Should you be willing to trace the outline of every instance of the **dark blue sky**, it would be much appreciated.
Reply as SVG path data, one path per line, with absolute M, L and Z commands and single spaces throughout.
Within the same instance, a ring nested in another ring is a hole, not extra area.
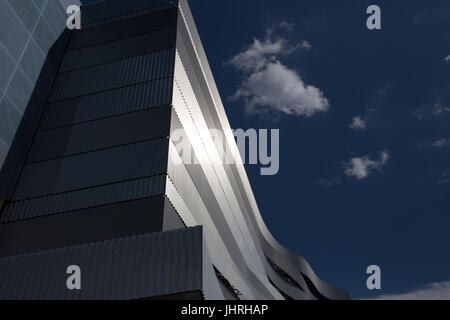
M 304 256 L 323 279 L 350 291 L 354 298 L 411 291 L 433 282 L 450 281 L 450 185 L 442 175 L 450 170 L 450 146 L 432 147 L 435 140 L 450 139 L 450 114 L 445 107 L 450 107 L 450 64 L 443 61 L 450 53 L 450 2 L 446 0 L 426 1 L 349 1 L 229 0 L 225 1 L 193 0 L 190 4 L 220 92 L 233 128 L 280 128 L 280 173 L 274 177 L 259 176 L 259 167 L 246 167 L 263 217 L 274 235 L 283 245 Z M 330 103 L 329 110 L 309 117 L 281 114 L 276 117 L 247 116 L 244 112 L 244 101 L 230 101 L 242 81 L 244 75 L 224 63 L 250 45 L 254 38 L 264 40 L 267 28 L 284 21 L 295 24 L 295 28 L 285 36 L 294 43 L 306 40 L 311 44 L 311 50 L 301 50 L 279 59 L 283 64 L 297 71 L 305 83 L 320 88 Z M 375 170 L 365 179 L 345 176 L 342 163 L 354 157 L 370 156 L 372 160 L 379 160 L 379 151 L 387 150 L 391 157 L 381 171 Z M 366 287 L 366 268 L 373 263 L 382 268 L 382 291 L 370 292 Z M 366 8 L 377 3 L 382 9 L 382 31 L 369 31 L 366 27 Z M 356 115 L 366 120 L 366 130 L 356 132 L 348 126 Z M 329 187 L 318 182 L 324 179 L 336 183 Z M 436 108 L 442 106 L 440 115 Z
M 190 5 L 230 121 L 232 128 L 280 129 L 280 173 L 274 177 L 260 176 L 258 165 L 246 168 L 262 214 L 273 235 L 286 247 L 304 256 L 311 264 L 318 275 L 332 284 L 349 290 L 354 298 L 408 292 L 435 282 L 450 281 L 450 257 L 449 253 L 450 223 L 450 61 L 444 61 L 450 54 L 450 4 L 448 0 L 420 1 L 308 0 L 244 0 L 191 0 Z M 245 114 L 245 101 L 231 99 L 243 81 L 244 75 L 226 62 L 249 46 L 255 38 L 264 41 L 267 29 L 282 22 L 296 24 L 292 30 L 278 35 L 294 44 L 306 41 L 311 45 L 310 50 L 302 49 L 278 58 L 282 64 L 298 73 L 304 82 L 320 89 L 329 102 L 329 110 L 309 117 L 279 113 L 271 113 L 263 116 Z M 362 179 L 346 175 L 344 164 L 353 158 L 368 156 L 373 161 L 379 161 L 381 150 L 389 153 L 389 160 Z M 371 292 L 366 287 L 366 268 L 374 263 L 382 268 L 382 291 Z M 366 8 L 372 4 L 380 5 L 382 12 L 382 31 L 369 31 L 366 27 Z M 366 130 L 352 130 L 349 126 L 356 115 L 366 122 Z

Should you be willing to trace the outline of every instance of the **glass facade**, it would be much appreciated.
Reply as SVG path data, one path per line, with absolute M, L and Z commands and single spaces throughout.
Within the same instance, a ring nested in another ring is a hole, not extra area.
M 72 4 L 79 4 L 79 0 L 0 0 L 0 125 L 0 170 L 4 163 L 26 109 L 45 60 L 50 49 L 65 28 L 66 22 L 65 8 Z

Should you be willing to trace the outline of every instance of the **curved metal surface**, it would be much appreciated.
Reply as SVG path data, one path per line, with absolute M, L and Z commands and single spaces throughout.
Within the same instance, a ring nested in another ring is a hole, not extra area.
M 272 281 L 279 289 L 296 299 L 350 299 L 348 292 L 334 287 L 319 279 L 305 259 L 289 251 L 278 243 L 270 233 L 261 216 L 240 156 L 222 103 L 188 5 L 186 0 L 180 0 L 178 29 L 177 50 L 175 65 L 175 79 L 173 105 L 195 153 L 207 161 L 197 165 L 205 173 L 206 181 L 202 185 L 207 184 L 214 196 L 226 221 L 227 229 L 222 224 L 216 229 L 212 248 L 220 242 L 235 241 L 235 245 L 226 245 L 227 256 L 215 255 L 214 250 L 210 249 L 212 261 L 231 283 L 238 288 L 242 284 L 236 283 L 235 269 L 231 271 L 226 270 L 231 261 L 236 265 L 245 266 L 238 268 L 238 272 L 256 291 L 245 298 L 280 298 L 280 294 L 270 282 Z M 220 164 L 220 153 L 226 151 L 214 141 L 209 131 L 214 128 L 224 133 L 226 140 L 226 149 L 231 152 L 235 161 L 234 165 Z M 272 266 L 266 261 L 266 256 L 295 281 L 301 289 L 290 284 L 273 270 Z M 208 236 L 209 228 L 205 227 L 205 232 Z M 208 210 L 210 215 L 219 214 Z M 261 284 L 267 289 L 261 291 Z M 188 197 L 181 192 L 180 197 Z M 244 289 L 240 292 L 249 292 Z

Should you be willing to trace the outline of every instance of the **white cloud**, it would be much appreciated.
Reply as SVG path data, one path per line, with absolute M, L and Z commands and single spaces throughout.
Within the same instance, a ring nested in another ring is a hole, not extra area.
M 447 112 L 450 112 L 450 107 L 446 106 L 445 106 L 439 101 L 437 101 L 434 107 L 433 112 L 434 115 L 437 116 Z
M 450 55 L 449 55 L 445 58 L 444 59 L 445 62 L 449 62 L 450 60 Z
M 268 38 L 263 42 L 257 39 L 254 39 L 252 44 L 244 51 L 236 55 L 230 59 L 229 63 L 239 70 L 250 73 L 259 71 L 263 69 L 271 62 L 276 61 L 276 55 L 287 55 L 291 53 L 295 50 L 295 47 L 290 47 L 285 39 L 280 39 L 273 41 Z
M 449 145 L 450 145 L 450 140 L 443 138 L 445 139 L 441 139 L 434 142 L 433 145 L 435 147 L 443 147 Z
M 300 115 L 311 116 L 318 112 L 327 110 L 329 103 L 318 88 L 311 86 L 305 85 L 297 73 L 278 62 L 267 64 L 263 70 L 253 73 L 243 82 L 242 87 L 235 93 L 235 98 L 245 98 L 247 104 L 246 111 L 251 114 L 265 113 L 270 109 L 292 115 Z
M 386 165 L 390 158 L 390 154 L 386 151 L 382 151 L 380 154 L 380 160 L 378 161 L 371 160 L 368 156 L 353 158 L 345 164 L 345 170 L 344 172 L 347 176 L 354 177 L 361 180 L 367 178 L 371 174 L 374 169 L 380 170 Z
M 400 294 L 384 295 L 373 298 L 371 299 L 376 300 L 450 300 L 450 282 L 436 282 L 438 283 L 433 283 L 423 288 L 407 293 Z
M 280 62 L 279 57 L 288 55 L 301 48 L 310 50 L 311 46 L 306 40 L 293 47 L 285 38 L 271 39 L 277 28 L 291 31 L 294 25 L 284 22 L 269 29 L 265 41 L 254 39 L 252 44 L 243 51 L 230 59 L 229 63 L 244 73 L 245 77 L 240 87 L 234 95 L 234 99 L 243 99 L 246 103 L 246 112 L 250 114 L 262 114 L 272 111 L 295 115 L 311 116 L 318 112 L 326 111 L 329 106 L 329 102 L 325 97 L 321 90 L 313 86 L 305 84 L 296 70 L 291 69 Z
M 350 125 L 350 128 L 354 130 L 365 130 L 366 128 L 366 121 L 361 118 L 360 116 L 355 116 L 357 117 L 353 117 L 352 122 Z

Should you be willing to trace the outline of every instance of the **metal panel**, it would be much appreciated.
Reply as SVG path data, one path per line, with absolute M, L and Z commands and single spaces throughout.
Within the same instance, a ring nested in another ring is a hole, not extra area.
M 165 189 L 166 175 L 160 175 L 133 180 L 92 188 L 47 196 L 21 201 L 13 202 L 6 205 L 0 220 L 0 223 L 4 223 L 34 218 L 99 206 L 140 199 L 165 194 Z
M 87 243 L 154 232 L 163 231 L 165 203 L 165 196 L 154 197 L 89 208 L 56 215 L 37 218 L 4 224 L 0 224 L 0 257 L 6 257 Z
M 163 30 L 147 34 L 139 35 L 121 40 L 69 52 L 66 54 L 61 66 L 60 72 L 68 72 L 73 70 L 80 69 L 119 60 L 165 49 L 169 49 L 175 47 L 176 32 L 176 28 L 169 28 Z
M 0 299 L 55 299 L 62 300 L 75 299 L 138 299 L 193 291 L 202 290 L 202 227 L 196 227 L 185 229 L 137 236 L 30 254 L 0 259 Z M 69 265 L 78 265 L 81 269 L 81 290 L 69 291 L 66 286 L 67 275 L 66 270 Z M 173 258 L 187 254 L 190 258 L 190 263 L 182 268 L 180 259 Z M 158 259 L 161 263 L 160 268 L 155 270 L 151 268 L 149 263 Z M 179 281 L 179 279 L 188 279 L 191 281 Z
M 158 7 L 167 8 L 176 6 L 179 2 L 176 0 L 135 0 L 131 1 L 125 6 L 123 5 L 123 1 L 113 0 L 108 0 L 104 3 L 101 3 L 89 5 L 83 8 L 83 28 L 93 24 L 94 22 L 98 22 L 95 25 L 102 23 L 112 23 L 110 22 L 129 18 L 130 16 L 141 15 L 149 11 L 147 9 Z
M 270 297 L 256 290 L 251 282 L 247 280 L 245 275 L 241 272 L 246 270 L 242 267 L 243 260 L 233 259 L 234 252 L 229 251 L 225 243 L 226 239 L 222 238 L 218 230 L 224 227 L 215 223 L 212 218 L 211 214 L 205 206 L 191 177 L 185 166 L 182 162 L 173 143 L 170 141 L 169 172 L 170 176 L 166 184 L 168 198 L 187 225 L 190 226 L 201 224 L 204 228 L 208 249 L 214 264 L 218 263 L 221 267 L 222 273 L 227 276 L 228 280 L 245 295 L 246 299 L 268 299 Z
M 85 96 L 78 98 L 55 103 L 49 104 L 43 118 L 41 125 L 41 130 L 46 130 L 60 127 L 109 117 L 159 106 L 170 104 L 172 99 L 173 78 L 170 77 L 116 90 Z
M 113 183 L 165 173 L 167 168 L 168 146 L 168 139 L 166 138 L 89 153 L 51 161 L 27 165 L 24 169 L 16 190 L 13 200 L 21 200 L 51 194 L 59 193 Z
M 73 33 L 68 49 L 69 51 L 76 50 L 92 46 L 127 38 L 132 36 L 164 29 L 170 26 L 176 26 L 178 9 L 176 7 L 171 9 L 156 13 L 151 13 L 147 15 L 131 18 L 127 20 L 104 25 L 94 28 L 82 29 Z
M 266 275 L 256 248 L 258 240 L 252 237 L 247 224 L 244 219 L 238 203 L 222 164 L 222 160 L 214 144 L 211 133 L 208 129 L 195 93 L 192 88 L 187 74 L 184 68 L 183 63 L 178 53 L 176 57 L 175 85 L 173 102 L 174 108 L 178 115 L 189 139 L 198 157 L 203 160 L 200 164 L 220 206 L 225 218 L 243 256 L 246 263 L 256 276 L 262 282 L 268 282 Z
M 158 138 L 169 137 L 169 132 L 171 107 L 167 106 L 134 113 L 130 113 L 123 115 L 96 121 L 85 123 L 48 131 L 41 131 L 36 136 L 27 161 L 28 163 L 46 160 L 113 147 Z
M 68 99 L 80 96 L 119 88 L 171 76 L 173 74 L 174 50 L 169 49 L 127 59 L 115 62 L 109 63 L 58 75 L 51 94 L 49 101 L 54 102 L 60 100 Z
M 164 212 L 163 230 L 165 231 L 172 230 L 180 229 L 186 227 L 186 225 L 183 221 L 180 216 L 175 209 L 168 199 L 166 197 L 165 201 L 166 201 Z

